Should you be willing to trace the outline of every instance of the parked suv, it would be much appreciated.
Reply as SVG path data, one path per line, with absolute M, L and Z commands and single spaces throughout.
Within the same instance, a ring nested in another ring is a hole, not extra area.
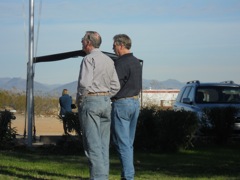
M 190 81 L 186 83 L 186 84 L 180 91 L 173 106 L 173 109 L 177 111 L 180 110 L 184 110 L 189 111 L 196 112 L 200 121 L 202 116 L 204 116 L 203 110 L 204 108 L 221 107 L 227 107 L 232 106 L 238 108 L 240 111 L 240 85 L 236 84 L 232 81 L 226 81 L 219 83 L 199 83 L 201 82 L 197 80 L 195 81 Z M 240 113 L 237 114 L 234 126 L 234 130 L 240 131 Z

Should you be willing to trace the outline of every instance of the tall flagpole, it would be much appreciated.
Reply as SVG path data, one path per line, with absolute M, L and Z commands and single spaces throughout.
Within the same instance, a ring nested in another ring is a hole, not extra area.
M 32 139 L 33 113 L 34 104 L 33 103 L 33 80 L 34 76 L 33 71 L 33 66 L 34 48 L 34 0 L 29 0 L 29 44 L 28 57 L 29 59 L 27 69 L 27 104 L 28 122 L 28 146 L 31 147 L 32 145 Z

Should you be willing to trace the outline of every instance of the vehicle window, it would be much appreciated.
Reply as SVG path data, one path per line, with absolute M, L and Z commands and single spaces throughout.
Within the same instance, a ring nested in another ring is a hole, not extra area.
M 230 102 L 240 103 L 240 88 L 223 88 L 221 92 L 222 97 L 221 98 L 221 99 L 223 102 L 227 102 L 232 103 Z
M 185 88 L 183 87 L 180 91 L 176 99 L 176 102 L 180 102 L 180 100 L 184 91 Z
M 239 87 L 235 87 L 217 86 L 207 86 L 205 87 L 201 86 L 200 88 L 199 86 L 196 92 L 196 102 L 201 103 L 240 103 L 240 89 Z M 203 97 L 201 102 L 200 96 L 201 93 Z
M 191 86 L 187 86 L 184 91 L 182 96 L 181 101 L 182 103 L 183 98 L 187 98 L 192 87 Z
M 190 92 L 188 96 L 188 98 L 191 100 L 189 101 L 193 101 L 194 97 L 194 88 L 191 88 Z

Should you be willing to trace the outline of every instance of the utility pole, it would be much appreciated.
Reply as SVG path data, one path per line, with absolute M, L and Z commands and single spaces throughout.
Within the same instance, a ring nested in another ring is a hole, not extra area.
M 34 47 L 34 0 L 29 0 L 29 43 L 28 55 L 27 74 L 27 100 L 28 126 L 28 146 L 31 147 L 32 147 L 32 130 L 33 114 L 34 106 L 33 101 L 34 103 L 33 90 L 33 81 L 34 77 L 33 68 Z

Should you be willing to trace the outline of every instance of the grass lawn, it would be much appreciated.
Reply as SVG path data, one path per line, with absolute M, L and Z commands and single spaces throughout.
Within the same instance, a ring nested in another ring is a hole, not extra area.
M 135 163 L 136 173 L 135 180 L 190 180 L 194 179 L 199 180 L 215 179 L 222 180 L 236 180 L 240 179 L 240 145 L 232 147 L 216 147 L 198 148 L 190 150 L 183 150 L 177 153 L 160 153 L 138 152 L 135 153 Z M 88 169 L 87 160 L 82 152 L 72 155 L 60 153 L 55 153 L 50 149 L 45 148 L 44 150 L 40 149 L 30 150 L 25 149 L 15 150 L 0 150 L 0 179 L 8 180 L 27 179 L 34 179 L 38 180 L 49 179 L 49 180 L 72 179 L 86 180 L 89 176 Z M 114 151 L 111 151 L 110 157 L 110 180 L 119 180 L 120 164 L 117 156 Z

